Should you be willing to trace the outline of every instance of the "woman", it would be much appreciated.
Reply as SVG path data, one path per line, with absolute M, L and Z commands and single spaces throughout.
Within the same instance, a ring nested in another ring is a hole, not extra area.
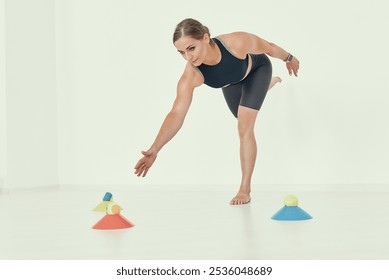
M 135 170 L 136 175 L 145 177 L 162 147 L 172 139 L 181 128 L 191 103 L 194 89 L 203 84 L 216 88 L 221 88 L 228 106 L 231 111 L 237 119 L 240 142 L 240 155 L 242 178 L 239 190 L 236 196 L 231 200 L 230 204 L 235 205 L 250 203 L 251 181 L 257 154 L 257 149 L 254 131 L 254 125 L 260 108 L 268 90 L 282 79 L 277 77 L 272 79 L 272 65 L 267 55 L 281 59 L 285 62 L 290 75 L 294 74 L 297 78 L 299 67 L 299 60 L 278 46 L 250 33 L 240 32 L 224 34 L 212 39 L 208 29 L 195 19 L 186 19 L 177 25 L 173 38 L 173 42 L 178 51 L 187 62 L 185 69 L 178 83 L 177 90 L 177 95 L 172 108 L 166 117 L 152 146 L 146 151 L 142 151 L 143 157 L 136 163 Z

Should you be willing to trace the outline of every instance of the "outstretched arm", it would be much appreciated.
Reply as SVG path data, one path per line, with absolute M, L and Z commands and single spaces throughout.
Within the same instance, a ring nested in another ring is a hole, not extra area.
M 159 151 L 175 136 L 182 126 L 190 106 L 192 100 L 194 88 L 191 77 L 184 73 L 177 85 L 177 95 L 171 110 L 167 115 L 165 119 L 162 124 L 158 134 L 155 140 L 151 146 L 147 151 L 142 151 L 143 157 L 139 160 L 134 168 L 136 173 L 138 177 L 141 176 L 145 177 L 156 158 Z
M 191 88 L 184 80 L 180 80 L 177 87 L 177 96 L 174 102 L 171 111 L 167 115 L 163 123 L 155 140 L 150 149 L 158 153 L 162 148 L 166 144 L 175 136 L 182 126 L 185 118 L 189 109 L 192 99 L 194 88 Z

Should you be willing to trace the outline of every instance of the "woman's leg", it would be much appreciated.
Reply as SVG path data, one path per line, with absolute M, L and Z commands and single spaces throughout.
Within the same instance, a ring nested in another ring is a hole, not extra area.
M 271 80 L 272 68 L 270 62 L 269 62 L 254 70 L 244 81 L 242 85 L 242 95 L 238 111 L 238 128 L 240 143 L 240 156 L 242 176 L 241 184 L 237 195 L 231 200 L 230 204 L 235 205 L 249 203 L 251 199 L 250 195 L 251 189 L 251 180 L 257 156 L 257 146 L 254 131 L 255 122 L 259 111 L 266 96 L 267 91 L 279 80 L 273 80 L 276 82 L 271 86 Z
M 227 104 L 230 110 L 235 117 L 238 118 L 238 109 L 241 101 L 242 93 L 242 82 L 239 82 L 241 83 L 231 85 L 222 89 L 223 94 Z M 275 84 L 280 83 L 282 82 L 281 78 L 277 76 L 276 77 L 272 77 L 268 90 L 270 90 Z
M 277 77 L 273 77 L 271 80 L 268 90 L 269 90 L 277 83 L 281 83 L 282 81 L 282 79 L 280 77 L 276 76 Z
M 231 200 L 230 204 L 235 205 L 241 204 L 245 204 L 249 203 L 251 199 L 250 195 L 251 189 L 251 180 L 254 169 L 257 153 L 257 148 L 256 141 L 254 133 L 254 127 L 257 115 L 258 115 L 258 110 L 257 110 L 242 106 L 239 106 L 238 113 L 238 129 L 240 141 L 240 155 L 242 178 L 239 190 L 236 196 Z
M 242 82 L 235 84 L 226 87 L 222 89 L 223 94 L 227 104 L 230 110 L 235 117 L 236 119 L 238 116 L 238 110 L 241 99 L 242 93 Z

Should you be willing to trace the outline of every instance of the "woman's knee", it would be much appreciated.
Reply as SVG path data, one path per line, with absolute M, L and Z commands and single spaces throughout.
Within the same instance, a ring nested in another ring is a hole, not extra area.
M 238 129 L 239 137 L 242 142 L 243 139 L 243 141 L 254 137 L 254 127 L 251 125 L 240 122 L 238 122 Z
M 258 112 L 257 110 L 252 109 L 241 106 L 240 106 L 238 114 L 238 128 L 239 136 L 241 140 L 244 140 L 248 138 L 254 137 L 254 127 L 256 119 Z

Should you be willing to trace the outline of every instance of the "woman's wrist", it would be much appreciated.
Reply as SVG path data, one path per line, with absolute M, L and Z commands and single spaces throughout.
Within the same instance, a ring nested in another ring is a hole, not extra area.
M 149 151 L 153 153 L 154 154 L 158 154 L 158 153 L 160 149 L 161 148 L 158 148 L 156 144 L 154 144 L 150 147 Z
M 288 63 L 293 59 L 293 55 L 289 53 L 288 52 L 288 57 L 287 55 L 286 59 L 282 60 L 287 63 Z

